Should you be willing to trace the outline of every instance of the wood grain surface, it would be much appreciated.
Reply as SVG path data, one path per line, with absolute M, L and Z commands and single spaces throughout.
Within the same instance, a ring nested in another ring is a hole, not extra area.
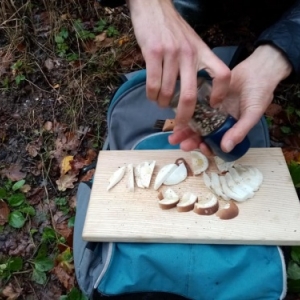
M 106 241 L 158 243 L 184 243 L 241 244 L 286 245 L 300 245 L 300 206 L 297 194 L 293 185 L 281 148 L 252 148 L 237 163 L 255 166 L 263 173 L 264 179 L 260 189 L 256 192 L 254 197 L 242 203 L 237 203 L 239 210 L 239 214 L 236 218 L 229 220 L 220 220 L 216 215 L 208 216 L 198 215 L 192 211 L 183 213 L 179 213 L 176 209 L 166 210 L 159 208 L 157 195 L 159 193 L 152 188 L 158 170 L 166 164 L 173 163 L 176 159 L 183 157 L 190 163 L 190 153 L 179 150 L 157 150 L 101 151 L 99 155 L 89 204 L 83 232 L 83 239 L 89 241 Z M 107 192 L 108 179 L 117 168 L 127 163 L 137 164 L 148 160 L 156 160 L 156 165 L 149 190 L 135 187 L 135 192 L 129 192 L 126 187 L 127 175 L 112 189 Z M 194 192 L 200 197 L 208 192 L 201 175 L 189 177 L 183 182 L 171 188 L 181 195 L 186 191 Z M 217 170 L 213 160 L 210 160 L 210 165 L 208 171 Z M 225 205 L 226 201 L 220 199 L 220 206 Z M 159 190 L 167 189 L 163 185 Z

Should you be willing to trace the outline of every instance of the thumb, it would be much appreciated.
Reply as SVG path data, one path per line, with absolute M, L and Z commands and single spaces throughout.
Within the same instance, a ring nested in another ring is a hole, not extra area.
M 240 118 L 234 126 L 226 132 L 223 138 L 222 137 L 221 146 L 222 150 L 226 152 L 229 152 L 246 137 L 250 130 L 257 124 L 261 117 L 263 113 L 261 113 L 256 110 L 255 110 L 247 109 L 249 110 L 245 110 L 241 115 Z

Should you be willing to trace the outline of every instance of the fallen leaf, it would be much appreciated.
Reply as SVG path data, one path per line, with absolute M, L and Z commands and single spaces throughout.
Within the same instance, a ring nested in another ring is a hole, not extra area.
M 119 46 L 121 46 L 126 43 L 130 41 L 129 37 L 127 36 L 123 36 L 125 37 L 120 38 L 118 41 Z
M 66 156 L 62 159 L 61 166 L 61 175 L 63 175 L 67 173 L 72 168 L 70 162 L 74 161 L 73 160 L 73 156 Z
M 284 148 L 283 149 L 282 148 L 283 154 L 288 165 L 291 161 L 293 161 L 297 160 L 299 155 L 299 151 L 291 148 Z
M 27 193 L 31 190 L 31 186 L 28 184 L 24 184 L 20 189 L 20 191 L 24 192 L 22 193 Z
M 95 172 L 95 169 L 92 169 L 88 171 L 88 173 L 87 171 L 85 175 L 81 177 L 80 181 L 83 182 L 87 182 L 91 180 L 92 179 Z
M 13 287 L 12 284 L 8 284 L 2 291 L 2 296 L 5 297 L 6 300 L 15 300 L 19 298 L 20 297 L 23 290 L 22 288 Z
M 66 191 L 66 189 L 70 188 L 74 188 L 74 187 L 73 183 L 77 181 L 77 175 L 75 174 L 64 174 L 66 175 L 62 175 L 56 182 L 57 186 L 59 191 Z
M 29 143 L 26 147 L 26 151 L 28 152 L 31 157 L 35 157 L 38 155 L 38 151 L 41 149 L 37 146 L 38 145 L 32 144 Z
M 68 222 L 66 221 L 62 221 L 64 222 L 57 223 L 55 224 L 55 228 L 58 233 L 66 239 L 66 244 L 72 247 L 73 233 L 73 228 L 68 227 Z
M 104 32 L 96 36 L 94 40 L 95 40 L 96 44 L 97 43 L 101 42 L 105 40 L 107 36 L 106 32 Z
M 26 197 L 29 204 L 34 205 L 38 204 L 38 203 L 42 202 L 45 194 L 45 192 L 44 188 L 40 187 L 36 187 L 38 188 L 35 188 L 28 193 Z
M 8 169 L 5 169 L 1 170 L 1 175 L 6 177 L 12 181 L 18 181 L 23 179 L 26 177 L 27 173 L 19 171 L 21 170 L 21 166 L 17 164 L 11 164 Z
M 58 279 L 61 283 L 68 291 L 74 287 L 74 277 L 73 275 L 69 275 L 62 267 L 58 265 L 59 266 L 54 267 L 53 271 L 52 272 L 56 275 Z
M 55 84 L 53 87 L 55 89 L 57 89 L 61 86 L 59 84 Z
M 8 218 L 10 211 L 8 206 L 5 201 L 0 200 L 0 225 L 3 225 L 7 223 L 8 222 Z

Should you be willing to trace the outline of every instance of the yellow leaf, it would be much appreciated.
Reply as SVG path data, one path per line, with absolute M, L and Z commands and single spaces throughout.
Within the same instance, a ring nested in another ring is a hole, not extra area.
M 125 36 L 125 37 L 120 38 L 118 42 L 119 45 L 121 46 L 126 43 L 130 41 L 129 37 Z
M 70 169 L 71 171 L 71 167 L 70 163 L 73 159 L 73 156 L 65 156 L 62 161 L 61 164 L 61 175 L 62 175 L 66 174 Z

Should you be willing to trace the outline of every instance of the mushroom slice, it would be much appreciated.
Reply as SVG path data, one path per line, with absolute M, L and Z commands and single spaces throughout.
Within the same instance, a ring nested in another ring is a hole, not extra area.
M 204 198 L 200 200 L 198 198 L 198 202 L 195 203 L 194 208 L 194 212 L 201 215 L 211 215 L 217 212 L 219 207 L 219 203 L 217 197 L 212 193 L 208 193 Z
M 127 181 L 127 187 L 130 192 L 134 192 L 134 173 L 133 164 L 131 163 L 127 165 L 128 178 Z
M 154 190 L 157 190 L 163 183 L 166 179 L 178 166 L 175 164 L 168 164 L 161 168 L 156 177 L 154 184 Z
M 229 171 L 229 173 L 236 184 L 240 186 L 242 189 L 251 194 L 254 195 L 254 191 L 253 187 L 246 182 L 244 181 L 243 177 L 241 177 L 238 173 L 235 168 L 230 168 Z
M 209 189 L 212 190 L 211 184 L 211 180 L 208 174 L 204 171 L 203 174 L 203 178 L 205 186 Z
M 164 180 L 163 184 L 168 185 L 174 185 L 178 184 L 183 181 L 187 178 L 187 169 L 184 163 L 180 163 L 178 167 Z
M 192 167 L 194 175 L 198 175 L 205 171 L 208 168 L 209 164 L 207 157 L 205 155 L 198 151 L 191 151 L 190 154 L 191 152 Z
M 139 165 L 139 171 L 141 182 L 141 186 L 142 184 L 144 188 L 149 188 L 149 187 L 154 169 L 156 162 L 157 161 L 150 161 L 152 162 L 145 161 Z
M 170 188 L 167 189 L 167 190 L 162 193 L 162 197 L 163 197 L 159 202 L 159 205 L 161 209 L 170 209 L 176 206 L 179 201 L 179 196 Z M 159 195 L 160 199 L 161 197 L 160 197 L 161 195 Z
M 231 162 L 227 162 L 223 160 L 219 157 L 218 156 L 214 156 L 214 160 L 219 171 L 221 172 L 225 172 L 229 170 L 229 168 L 231 168 L 235 163 L 235 161 Z
M 262 174 L 257 168 L 250 166 L 236 165 L 234 168 L 240 176 L 241 177 L 242 177 L 244 182 L 248 184 L 248 185 L 252 187 L 253 191 L 257 191 L 262 183 L 263 181 L 263 176 Z
M 241 187 L 241 185 L 236 183 L 233 179 L 230 173 L 227 173 L 224 175 L 228 186 L 233 192 L 239 195 L 243 200 L 240 201 L 244 201 L 254 196 L 254 192 L 252 191 L 247 191 Z
M 126 170 L 126 166 L 123 166 L 121 167 L 113 173 L 109 179 L 109 185 L 107 187 L 107 191 L 108 191 L 118 183 L 120 182 L 124 175 Z
M 225 194 L 230 198 L 237 201 L 245 201 L 244 197 L 238 194 L 231 190 L 227 184 L 227 182 L 225 178 L 225 176 L 219 176 L 221 186 L 224 193 Z
M 213 172 L 211 172 L 211 187 L 214 193 L 218 196 L 219 196 L 225 200 L 230 200 L 230 199 L 223 191 L 220 182 L 219 175 L 217 173 Z
M 194 194 L 190 192 L 185 192 L 179 201 L 176 206 L 178 212 L 187 212 L 193 209 L 194 207 L 194 205 L 197 200 L 197 196 Z
M 140 164 L 138 165 L 134 168 L 134 174 L 136 183 L 139 188 L 145 188 L 142 182 L 140 168 L 141 167 Z
M 216 213 L 216 216 L 223 220 L 227 220 L 235 218 L 239 213 L 239 209 L 235 202 L 231 200 L 230 202 L 225 204 L 225 206 Z

